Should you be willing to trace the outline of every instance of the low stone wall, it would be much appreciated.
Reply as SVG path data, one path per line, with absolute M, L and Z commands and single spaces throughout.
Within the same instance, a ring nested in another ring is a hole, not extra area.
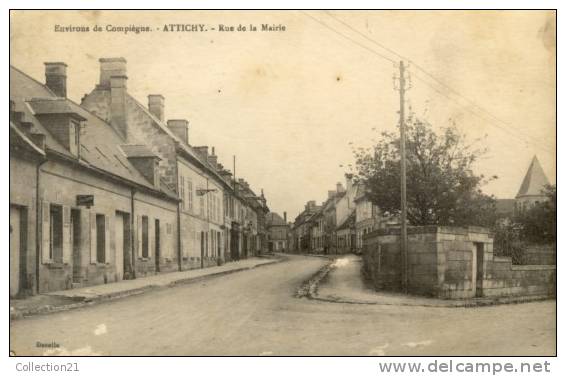
M 484 296 L 526 295 L 537 294 L 554 295 L 556 283 L 556 267 L 537 265 L 518 266 L 512 264 L 509 258 L 493 257 L 493 238 L 487 229 L 476 227 L 461 228 L 434 226 L 408 227 L 408 293 L 451 299 L 468 298 Z M 381 229 L 364 236 L 363 264 L 363 274 L 379 290 L 400 291 L 402 287 L 403 260 L 400 248 L 400 229 Z
M 523 264 L 528 265 L 556 265 L 556 244 L 540 245 L 533 244 L 527 246 L 524 252 L 523 259 L 524 260 Z
M 491 263 L 487 264 L 486 276 L 482 282 L 482 288 L 483 296 L 527 295 L 541 295 L 556 296 L 556 265 L 513 265 L 510 257 L 500 257 L 496 256 Z

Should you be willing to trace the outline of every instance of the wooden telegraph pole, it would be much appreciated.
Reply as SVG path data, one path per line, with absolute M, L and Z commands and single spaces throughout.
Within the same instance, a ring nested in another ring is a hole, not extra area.
M 401 164 L 400 168 L 401 172 L 401 237 L 401 254 L 403 267 L 402 276 L 402 285 L 404 293 L 408 293 L 408 250 L 407 227 L 407 214 L 406 191 L 406 172 L 405 127 L 404 99 L 405 93 L 405 71 L 404 62 L 401 60 L 399 67 L 400 71 L 399 82 L 400 104 L 400 144 Z

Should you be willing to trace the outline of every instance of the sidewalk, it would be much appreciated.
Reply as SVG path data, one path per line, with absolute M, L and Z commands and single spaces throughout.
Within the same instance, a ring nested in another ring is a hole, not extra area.
M 319 277 L 317 287 L 311 290 L 310 298 L 319 300 L 339 303 L 385 305 L 440 307 L 473 307 L 498 304 L 506 304 L 542 300 L 548 300 L 547 296 L 524 296 L 489 298 L 482 298 L 455 300 L 438 299 L 392 292 L 376 291 L 367 286 L 363 281 L 361 272 L 362 262 L 360 256 L 348 255 L 337 259 L 332 263 L 325 273 Z
M 256 257 L 233 262 L 229 262 L 221 266 L 190 270 L 179 272 L 164 273 L 137 279 L 67 290 L 52 292 L 23 299 L 10 299 L 10 319 L 15 319 L 35 315 L 72 309 L 99 302 L 143 293 L 155 289 L 171 287 L 182 284 L 197 282 L 210 277 L 214 277 L 251 269 L 259 266 L 276 263 L 286 259 L 280 256 L 271 256 L 267 257 Z

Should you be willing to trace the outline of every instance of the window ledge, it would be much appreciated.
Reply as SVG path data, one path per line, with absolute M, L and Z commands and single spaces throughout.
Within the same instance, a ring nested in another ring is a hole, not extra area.
M 53 261 L 46 264 L 44 265 L 47 265 L 49 269 L 62 269 L 66 266 L 64 265 L 68 265 L 68 264 L 60 262 L 53 262 Z

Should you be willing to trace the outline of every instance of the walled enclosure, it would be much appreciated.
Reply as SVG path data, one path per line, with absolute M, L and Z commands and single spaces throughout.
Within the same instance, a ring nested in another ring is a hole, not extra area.
M 461 228 L 457 227 L 423 226 L 424 227 L 408 227 L 408 293 L 451 299 L 469 298 L 486 296 L 535 295 L 555 296 L 556 284 L 556 265 L 513 265 L 510 258 L 493 256 L 493 238 L 487 229 L 476 227 Z M 400 229 L 385 229 L 372 232 L 364 236 L 363 265 L 364 276 L 370 281 L 377 290 L 402 291 L 402 279 L 403 261 L 400 249 Z

